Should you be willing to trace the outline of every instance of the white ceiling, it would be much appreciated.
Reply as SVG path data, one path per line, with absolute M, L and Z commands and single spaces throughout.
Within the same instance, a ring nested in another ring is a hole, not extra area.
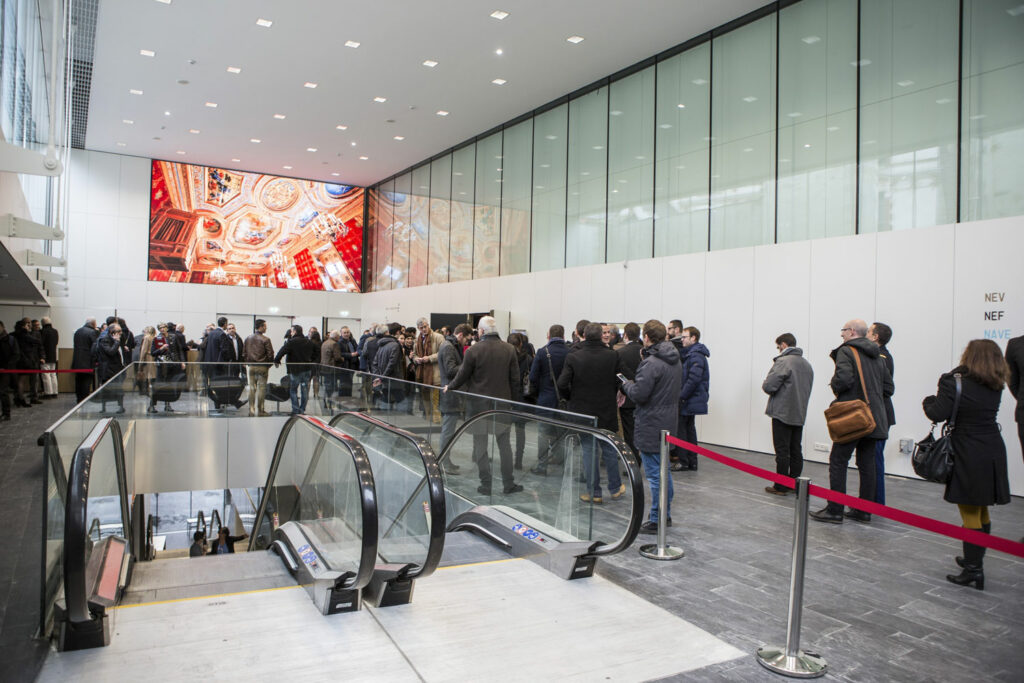
M 97 26 L 86 147 L 90 149 L 367 186 L 504 122 L 764 5 L 766 0 L 386 0 L 359 2 L 332 0 L 102 0 Z M 510 13 L 503 21 L 489 15 L 499 9 Z M 260 17 L 274 22 L 268 29 L 256 25 Z M 574 34 L 586 39 L 576 45 L 565 40 Z M 434 69 L 421 65 L 427 58 L 439 62 Z M 359 48 L 344 47 L 346 40 L 359 41 Z M 228 66 L 241 67 L 241 74 L 227 73 Z M 504 86 L 490 83 L 496 77 L 508 81 Z M 139 50 L 152 50 L 156 56 L 142 56 Z M 319 84 L 314 90 L 303 86 L 306 81 Z

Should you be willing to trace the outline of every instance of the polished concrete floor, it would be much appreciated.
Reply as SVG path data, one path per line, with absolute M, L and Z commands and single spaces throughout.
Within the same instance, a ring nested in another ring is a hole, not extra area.
M 956 568 L 951 558 L 960 552 L 958 542 L 878 518 L 869 526 L 848 522 L 840 527 L 814 523 L 810 528 L 802 646 L 827 658 L 830 678 L 846 681 L 903 681 L 1017 680 L 1024 665 L 1024 560 L 996 553 L 986 556 L 986 591 L 962 588 L 947 583 L 943 576 Z M 598 574 L 742 652 L 743 656 L 713 664 L 651 675 L 669 680 L 779 680 L 756 663 L 752 652 L 763 643 L 784 644 L 794 501 L 763 493 L 764 481 L 703 459 L 700 471 L 675 473 L 676 495 L 669 541 L 686 549 L 686 558 L 675 562 L 656 562 L 639 557 L 635 548 L 598 562 Z M 13 421 L 0 424 L 0 507 L 10 539 L 0 563 L 0 680 L 33 680 L 48 652 L 46 644 L 33 639 L 38 613 L 43 466 L 37 436 L 71 406 L 71 398 L 64 397 L 30 409 L 15 409 Z M 926 482 L 889 478 L 889 504 L 957 524 L 956 508 L 941 501 L 941 488 Z M 994 533 L 1017 539 L 1024 533 L 1024 505 L 1018 500 L 992 510 Z M 725 452 L 770 469 L 773 460 L 764 454 Z M 809 462 L 805 473 L 818 484 L 827 481 L 825 466 Z M 650 638 L 650 634 L 620 628 L 616 636 L 628 642 Z M 564 611 L 556 592 L 539 606 L 554 612 Z M 597 603 L 580 615 L 576 618 L 599 618 L 602 606 Z M 507 671 L 512 678 L 518 657 L 508 656 Z M 856 490 L 856 472 L 851 472 L 850 490 Z

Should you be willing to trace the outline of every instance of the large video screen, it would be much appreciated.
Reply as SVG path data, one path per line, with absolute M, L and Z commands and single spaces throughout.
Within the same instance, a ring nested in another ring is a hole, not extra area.
M 154 160 L 152 164 L 149 256 L 149 280 L 154 281 L 334 291 L 359 292 L 361 284 L 364 188 L 211 167 Z

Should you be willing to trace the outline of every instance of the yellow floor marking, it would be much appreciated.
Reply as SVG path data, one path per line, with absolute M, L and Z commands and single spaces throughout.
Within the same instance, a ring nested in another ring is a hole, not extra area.
M 489 564 L 502 563 L 512 561 L 518 561 L 526 559 L 524 558 L 508 557 L 510 558 L 487 561 L 466 563 L 466 564 L 451 565 L 443 567 L 438 567 L 438 570 L 444 570 L 464 567 L 485 565 Z
M 228 597 L 293 589 L 303 587 L 299 585 L 278 587 L 228 593 L 216 594 L 164 600 L 159 601 L 127 604 L 115 606 L 111 609 L 125 609 L 134 607 L 160 605 L 189 601 Z

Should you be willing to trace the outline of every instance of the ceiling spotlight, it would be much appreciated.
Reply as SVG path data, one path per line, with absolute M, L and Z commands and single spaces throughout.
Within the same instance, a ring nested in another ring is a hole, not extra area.
M 256 22 L 257 25 L 263 27 L 267 28 L 272 27 L 273 21 L 261 18 L 259 18 Z
M 157 0 L 155 1 L 164 4 L 171 4 L 172 0 Z
M 125 147 L 126 145 L 126 143 L 122 142 L 116 142 L 117 146 L 121 147 Z
M 250 141 L 251 143 L 255 143 L 257 144 L 261 143 L 261 139 L 253 138 L 251 138 Z
M 209 108 L 217 108 L 218 104 L 214 102 L 205 102 L 205 106 Z
M 369 157 L 367 156 L 360 156 L 359 159 L 363 161 L 368 160 Z
M 373 98 L 373 101 L 379 103 L 383 103 L 387 101 L 387 97 L 377 96 Z
M 240 163 L 241 160 L 237 158 L 232 158 L 231 161 L 235 163 Z
M 288 170 L 292 170 L 293 168 L 294 167 L 289 165 L 285 165 L 284 164 L 283 169 Z
M 179 155 L 185 155 L 186 153 L 186 152 L 182 150 L 178 150 L 175 152 Z
M 241 72 L 241 68 L 232 66 L 228 66 L 227 68 L 227 72 L 230 73 L 234 74 L 238 74 Z
M 131 89 L 130 88 L 129 93 L 133 95 L 143 95 L 143 91 L 141 90 L 135 89 Z
M 677 108 L 682 109 L 684 109 L 686 104 L 680 103 L 678 105 L 677 103 Z
M 314 89 L 318 86 L 318 84 L 314 82 L 306 82 L 302 85 L 307 88 Z
M 200 130 L 196 129 L 189 129 L 189 133 L 192 134 L 199 134 L 200 132 Z
M 406 137 L 399 135 L 397 135 L 393 137 L 394 140 L 399 141 L 403 141 L 405 138 Z
M 567 41 L 574 44 L 578 44 L 584 40 L 583 36 L 574 35 L 567 38 Z
M 357 146 L 357 143 L 354 141 L 353 141 L 349 144 L 353 147 Z
M 151 57 L 155 57 L 155 52 L 151 50 L 141 49 L 140 50 L 140 55 L 142 56 Z
M 501 10 L 495 10 L 489 15 L 493 18 L 498 20 L 502 20 L 509 16 L 508 12 Z
M 336 172 L 332 172 L 331 175 L 335 177 L 341 176 L 340 175 L 340 174 Z
M 916 83 L 912 80 L 902 80 L 897 82 L 898 87 L 908 87 Z
M 499 56 L 503 55 L 503 51 L 500 47 L 495 50 L 495 54 Z
M 437 66 L 438 62 L 434 60 L 429 59 L 422 62 L 423 65 L 432 68 Z
M 438 110 L 436 113 L 437 116 L 445 117 L 449 115 L 449 112 L 444 110 Z
M 348 129 L 348 126 L 346 125 L 340 124 L 336 126 L 337 131 L 338 130 L 342 130 L 343 131 Z
M 275 114 L 274 113 L 273 118 L 279 120 L 284 120 L 287 116 L 283 114 Z
M 308 152 L 316 152 L 317 150 L 317 148 L 313 147 L 307 147 L 306 150 Z
M 503 85 L 507 83 L 508 82 L 504 79 L 500 78 L 496 78 L 491 81 L 492 84 L 499 85 Z
M 131 125 L 134 124 L 134 121 L 129 119 L 124 119 L 121 121 L 125 124 Z
M 357 48 L 359 47 L 361 43 L 356 41 L 351 40 L 347 40 L 344 44 L 346 47 L 353 48 Z
M 169 111 L 164 111 L 164 116 L 168 116 L 167 117 L 171 116 L 171 112 Z

